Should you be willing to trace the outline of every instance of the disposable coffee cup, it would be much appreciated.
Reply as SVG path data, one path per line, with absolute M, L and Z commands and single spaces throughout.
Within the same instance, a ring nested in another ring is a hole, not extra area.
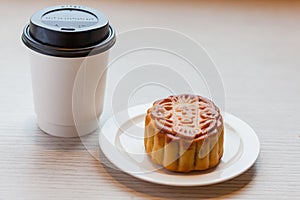
M 114 44 L 116 40 L 114 30 L 106 17 L 100 12 L 91 8 L 79 6 L 63 6 L 50 7 L 39 11 L 32 16 L 29 24 L 25 26 L 22 36 L 23 43 L 28 47 L 30 54 L 31 69 L 34 104 L 37 117 L 37 123 L 41 130 L 51 135 L 61 137 L 76 137 L 86 135 L 96 130 L 98 126 L 97 119 L 100 115 L 103 109 L 103 105 L 106 79 L 106 70 L 108 62 L 109 50 Z M 76 124 L 73 116 L 76 115 Z

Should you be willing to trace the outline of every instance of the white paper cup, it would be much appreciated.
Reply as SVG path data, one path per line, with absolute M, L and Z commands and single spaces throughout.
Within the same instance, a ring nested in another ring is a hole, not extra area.
M 37 122 L 40 128 L 45 132 L 51 135 L 61 137 L 76 137 L 85 135 L 90 133 L 97 129 L 98 125 L 97 119 L 100 115 L 103 109 L 103 105 L 106 77 L 106 69 L 108 62 L 109 50 L 113 45 L 115 41 L 115 35 L 113 30 L 101 13 L 92 9 L 75 6 L 57 6 L 42 10 L 32 16 L 30 24 L 25 27 L 22 37 L 23 42 L 30 50 L 30 55 L 32 82 L 35 109 L 37 117 Z M 61 9 L 64 19 L 58 17 L 61 15 L 57 10 Z M 87 12 L 82 15 L 77 13 L 74 18 L 74 12 Z M 49 13 L 49 18 L 44 21 L 45 17 L 45 13 Z M 48 36 L 45 41 L 41 41 L 45 35 Z M 83 42 L 77 41 L 83 38 L 87 38 Z M 77 28 L 86 23 L 87 25 L 82 28 Z M 62 27 L 68 25 L 69 29 L 63 28 Z M 95 44 L 98 38 L 99 42 Z M 73 120 L 76 116 L 76 122 Z M 71 20 L 72 16 L 75 21 Z M 91 17 L 89 13 L 93 13 Z M 103 21 L 96 22 L 101 19 Z M 54 28 L 51 24 L 55 24 Z M 43 34 L 39 33 L 43 30 Z M 107 31 L 109 33 L 101 33 Z M 91 41 L 87 41 L 90 37 Z M 60 26 L 58 29 L 57 24 Z
M 78 136 L 74 122 L 73 109 L 82 115 L 77 119 L 82 126 L 81 127 L 80 134 L 87 134 L 93 131 L 97 128 L 97 122 L 94 121 L 100 114 L 102 110 L 104 94 L 107 60 L 108 62 L 108 52 L 103 53 L 85 58 L 84 57 L 76 58 L 66 58 L 54 57 L 45 55 L 31 51 L 30 54 L 31 66 L 32 84 L 34 99 L 35 110 L 37 115 L 38 126 L 44 131 L 54 136 L 67 137 L 73 137 Z M 97 82 L 100 77 L 99 84 Z

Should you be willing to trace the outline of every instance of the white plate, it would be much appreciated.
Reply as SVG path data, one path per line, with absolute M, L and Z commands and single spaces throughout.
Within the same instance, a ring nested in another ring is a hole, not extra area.
M 258 156 L 260 147 L 259 139 L 253 129 L 247 124 L 238 118 L 228 113 L 223 114 L 225 123 L 224 154 L 219 165 L 213 169 L 200 172 L 180 173 L 171 172 L 161 168 L 161 166 L 154 164 L 147 155 L 144 149 L 143 138 L 144 119 L 146 111 L 151 105 L 140 105 L 128 109 L 113 116 L 107 120 L 101 129 L 99 136 L 99 143 L 102 151 L 108 159 L 119 169 L 137 178 L 154 183 L 166 185 L 179 186 L 198 186 L 214 184 L 231 179 L 243 173 L 253 165 Z

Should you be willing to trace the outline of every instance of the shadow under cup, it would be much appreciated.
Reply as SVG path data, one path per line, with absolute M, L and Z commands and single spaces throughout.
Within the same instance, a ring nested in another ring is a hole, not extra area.
M 102 111 L 106 78 L 106 68 L 108 63 L 109 49 L 115 44 L 115 32 L 104 15 L 98 11 L 91 8 L 76 6 L 56 6 L 44 9 L 34 14 L 31 18 L 30 23 L 24 29 L 22 36 L 22 41 L 30 50 L 30 56 L 34 104 L 39 127 L 48 134 L 60 137 L 76 137 L 85 135 L 94 131 L 98 126 L 97 120 Z M 74 120 L 76 117 L 76 124 Z

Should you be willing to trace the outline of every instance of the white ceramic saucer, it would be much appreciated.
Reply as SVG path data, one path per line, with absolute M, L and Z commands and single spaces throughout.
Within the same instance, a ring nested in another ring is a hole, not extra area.
M 144 149 L 143 138 L 143 133 L 145 113 L 151 105 L 141 105 L 130 108 L 113 116 L 107 120 L 101 129 L 99 136 L 99 142 L 101 150 L 110 161 L 119 169 L 139 179 L 154 183 L 175 186 L 200 186 L 213 184 L 225 181 L 233 178 L 243 173 L 253 165 L 258 156 L 260 148 L 259 140 L 255 132 L 250 126 L 240 119 L 228 113 L 223 114 L 225 123 L 224 154 L 219 165 L 213 169 L 201 172 L 181 173 L 170 172 L 153 163 L 148 157 Z

